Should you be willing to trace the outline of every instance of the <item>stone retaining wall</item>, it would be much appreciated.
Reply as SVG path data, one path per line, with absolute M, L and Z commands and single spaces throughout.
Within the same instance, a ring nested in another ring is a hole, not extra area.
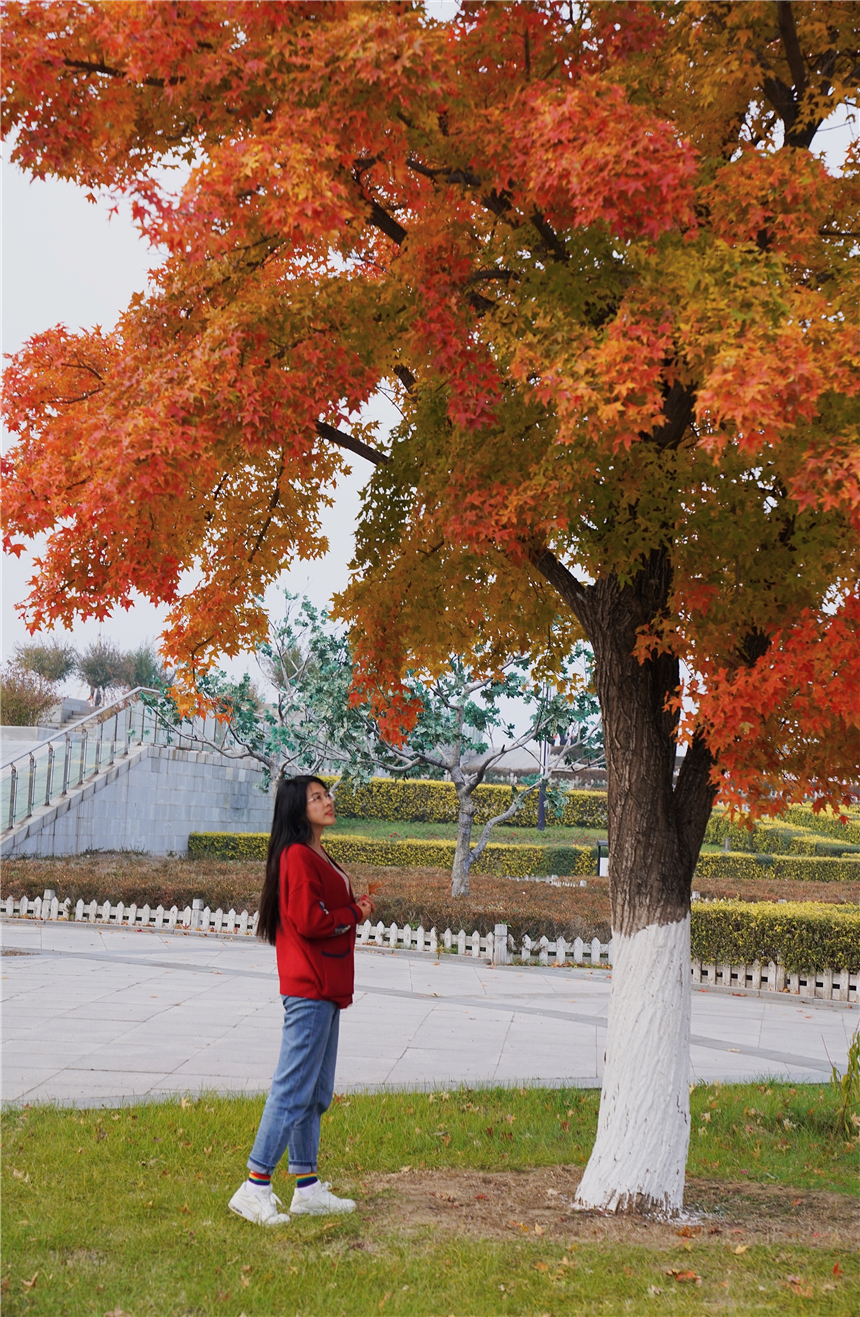
M 212 753 L 146 746 L 136 749 L 105 772 L 47 807 L 42 807 L 3 839 L 2 854 L 7 858 L 19 855 L 55 856 L 81 853 L 88 850 L 140 850 L 154 854 L 185 853 L 190 833 L 199 831 L 268 832 L 271 826 L 272 796 L 259 790 L 263 771 L 251 760 L 228 762 Z

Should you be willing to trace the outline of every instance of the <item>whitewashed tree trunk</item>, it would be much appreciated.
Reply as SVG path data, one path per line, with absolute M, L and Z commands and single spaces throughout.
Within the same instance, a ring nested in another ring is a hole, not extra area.
M 548 551 L 537 558 L 536 566 L 575 611 L 596 652 L 595 683 L 601 706 L 607 761 L 607 833 L 610 851 L 610 891 L 615 965 L 598 1136 L 580 1188 L 580 1204 L 618 1212 L 678 1211 L 682 1205 L 689 1127 L 690 893 L 695 866 L 717 788 L 714 760 L 702 728 L 693 735 L 675 774 L 681 678 L 679 658 L 656 643 L 651 651 L 641 651 L 642 634 L 667 614 L 674 584 L 672 563 L 667 547 L 655 547 L 625 580 L 610 574 L 583 585 Z M 661 438 L 676 443 L 689 420 L 689 400 L 681 389 L 666 401 L 673 422 Z
M 675 1214 L 682 1208 L 685 1170 L 689 1142 L 690 1028 L 690 917 L 664 925 L 650 925 L 631 935 L 613 933 L 614 960 L 603 1085 L 596 1141 L 577 1195 L 579 1205 L 614 1212 L 655 1212 Z

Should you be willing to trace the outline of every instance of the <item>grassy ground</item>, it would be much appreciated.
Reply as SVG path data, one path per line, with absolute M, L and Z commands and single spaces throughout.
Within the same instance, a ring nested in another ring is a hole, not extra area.
M 342 1097 L 324 1121 L 322 1174 L 360 1202 L 353 1217 L 294 1221 L 282 1230 L 262 1231 L 228 1214 L 225 1203 L 240 1180 L 262 1100 L 208 1097 L 107 1112 L 41 1108 L 8 1110 L 3 1121 L 4 1309 L 5 1316 L 232 1317 L 428 1316 L 607 1314 L 779 1313 L 847 1317 L 860 1308 L 860 1267 L 856 1252 L 858 1147 L 836 1134 L 832 1089 L 764 1084 L 695 1089 L 687 1201 L 699 1215 L 684 1223 L 633 1222 L 573 1212 L 570 1200 L 594 1136 L 598 1095 L 574 1090 L 487 1091 Z
M 383 840 L 412 838 L 456 841 L 457 823 L 432 823 L 339 818 L 326 835 L 354 835 Z M 492 830 L 490 841 L 526 845 L 564 846 L 577 845 L 594 845 L 597 841 L 606 839 L 606 829 L 559 826 L 547 826 L 542 832 L 535 828 L 515 827 L 499 825 Z M 477 823 L 473 829 L 473 844 L 479 840 L 483 829 Z

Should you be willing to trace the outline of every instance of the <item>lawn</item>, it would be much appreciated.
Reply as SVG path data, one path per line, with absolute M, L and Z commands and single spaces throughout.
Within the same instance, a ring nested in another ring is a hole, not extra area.
M 326 836 L 351 835 L 383 840 L 409 838 L 456 841 L 457 824 L 382 820 L 344 817 L 338 819 L 334 826 L 326 832 Z M 548 825 L 542 832 L 536 828 L 516 827 L 498 825 L 491 832 L 490 840 L 494 842 L 524 845 L 566 846 L 577 845 L 596 845 L 598 840 L 606 840 L 606 828 L 592 828 Z M 482 825 L 474 824 L 472 836 L 473 845 L 482 836 Z
M 262 1231 L 228 1214 L 225 1203 L 240 1180 L 262 1099 L 205 1097 L 115 1110 L 11 1109 L 3 1115 L 3 1302 L 5 1315 L 184 1317 L 364 1316 L 431 1317 L 599 1313 L 642 1314 L 778 1313 L 846 1317 L 860 1308 L 860 1268 L 856 1251 L 858 1145 L 835 1132 L 835 1096 L 829 1087 L 766 1084 L 696 1088 L 692 1094 L 693 1122 L 687 1198 L 691 1219 L 669 1223 L 631 1221 L 574 1212 L 570 1200 L 594 1136 L 597 1093 L 535 1089 L 341 1096 L 324 1122 L 322 1175 L 360 1201 L 355 1216 L 293 1222 L 282 1230 Z

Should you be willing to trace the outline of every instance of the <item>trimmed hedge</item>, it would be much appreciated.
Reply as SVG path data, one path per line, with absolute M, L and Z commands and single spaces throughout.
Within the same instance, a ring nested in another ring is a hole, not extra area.
M 815 813 L 810 806 L 796 805 L 790 807 L 788 811 L 789 821 L 814 833 L 839 840 L 843 839 L 849 844 L 860 845 L 860 816 L 856 810 L 848 811 L 848 823 L 840 823 L 838 815 L 829 810 Z
M 342 781 L 337 784 L 336 802 L 340 817 L 388 821 L 445 823 L 458 821 L 458 805 L 454 783 L 433 780 L 372 778 L 365 786 L 356 787 Z M 566 794 L 564 808 L 560 818 L 547 801 L 546 823 L 574 827 L 607 828 L 607 800 L 605 792 L 571 791 Z M 474 797 L 477 805 L 476 823 L 483 824 L 488 819 L 503 812 L 511 804 L 512 794 L 510 786 L 489 784 L 477 787 Z M 535 791 L 506 825 L 533 828 L 537 825 L 537 794 Z M 336 781 L 334 777 L 323 777 L 329 783 Z
M 728 839 L 733 851 L 769 854 L 819 855 L 830 856 L 860 854 L 860 844 L 853 842 L 849 833 L 852 825 L 843 828 L 835 819 L 825 820 L 841 831 L 834 831 L 832 840 L 811 828 L 784 821 L 761 821 L 751 830 L 741 825 L 731 823 L 722 811 L 714 811 L 707 826 L 704 841 L 719 845 Z
M 831 882 L 835 881 L 860 882 L 860 857 L 847 856 L 843 857 L 795 855 L 772 855 L 744 852 L 700 853 L 695 872 L 695 878 L 717 881 L 753 881 L 766 875 L 770 880 L 811 881 Z
M 505 874 L 521 877 L 532 875 L 594 875 L 597 871 L 596 853 L 592 848 L 583 846 L 545 847 L 540 846 L 490 843 L 472 867 L 474 874 Z M 364 864 L 385 867 L 420 867 L 444 869 L 452 867 L 455 850 L 454 841 L 413 839 L 382 841 L 356 836 L 339 835 L 329 837 L 325 844 L 333 858 L 345 864 Z M 269 835 L 260 833 L 193 833 L 189 836 L 188 851 L 190 857 L 206 856 L 223 859 L 265 858 Z
M 860 908 L 823 906 L 809 902 L 778 904 L 762 902 L 720 901 L 712 904 L 693 903 L 691 920 L 691 948 L 693 958 L 708 963 L 742 965 L 754 962 L 782 964 L 788 973 L 829 969 L 860 971 Z

